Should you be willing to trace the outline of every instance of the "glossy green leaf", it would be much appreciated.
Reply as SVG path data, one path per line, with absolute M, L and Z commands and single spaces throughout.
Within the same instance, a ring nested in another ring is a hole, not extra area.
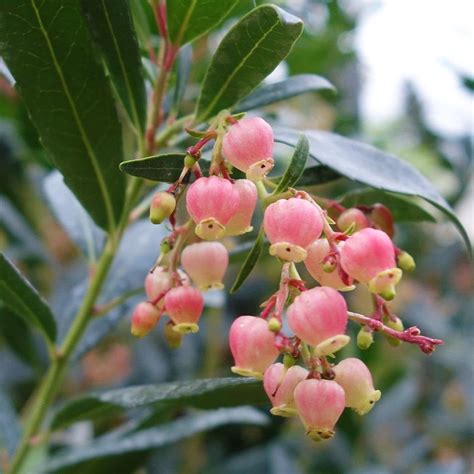
M 170 153 L 147 157 L 141 159 L 125 161 L 120 164 L 120 169 L 124 172 L 133 176 L 139 177 L 155 181 L 171 183 L 175 182 L 179 177 L 184 166 L 184 161 L 185 153 Z
M 40 1 L 36 0 L 0 1 L 0 52 L 16 81 L 16 85 L 28 109 L 33 122 L 38 130 L 42 143 L 56 167 L 61 171 L 67 184 L 99 225 L 107 229 L 114 228 L 123 208 L 125 193 L 125 178 L 117 168 L 122 156 L 122 134 L 110 86 L 102 66 L 97 60 L 93 43 L 77 0 Z
M 186 43 L 193 41 L 219 24 L 231 11 L 240 0 L 167 0 L 166 4 L 168 31 L 169 38 L 174 45 L 178 47 Z
M 214 55 L 204 80 L 197 106 L 196 115 L 196 122 L 201 122 L 217 114 L 220 110 L 232 107 L 236 103 L 251 92 L 267 75 L 271 73 L 286 56 L 301 33 L 303 28 L 303 21 L 272 5 L 263 5 L 248 13 L 231 29 L 223 39 Z
M 349 179 L 368 185 L 373 188 L 399 194 L 420 197 L 442 211 L 455 224 L 470 251 L 471 245 L 466 231 L 451 207 L 427 179 L 408 163 L 373 147 L 332 133 L 320 131 L 305 131 L 310 143 L 310 153 L 313 158 Z M 295 146 L 300 135 L 297 131 L 285 129 L 286 130 L 276 130 L 276 141 L 290 145 Z
M 304 172 L 296 183 L 295 186 L 303 187 L 307 186 L 311 186 L 324 184 L 341 178 L 341 175 L 328 167 L 323 165 L 318 165 L 314 166 L 310 166 L 305 168 Z
M 0 254 L 0 300 L 18 316 L 24 319 L 27 323 L 36 327 L 41 330 L 49 341 L 54 342 L 56 335 L 56 325 L 52 314 L 47 304 L 33 287 L 18 271 L 8 260 L 3 254 Z
M 0 335 L 2 335 L 6 344 L 15 355 L 24 362 L 34 368 L 38 368 L 41 364 L 35 345 L 30 328 L 26 322 L 21 318 L 17 317 L 15 313 L 8 308 L 0 304 Z
M 146 94 L 139 49 L 132 19 L 128 0 L 80 0 L 88 23 L 105 61 L 114 87 L 131 121 L 142 135 L 144 133 L 146 118 Z
M 305 93 L 324 90 L 335 92 L 335 87 L 326 79 L 320 76 L 312 74 L 302 74 L 293 76 L 279 82 L 262 86 L 250 94 L 233 107 L 233 111 L 247 111 L 288 99 Z
M 416 222 L 425 221 L 434 222 L 437 220 L 415 200 L 417 198 L 411 198 L 378 190 L 364 188 L 352 191 L 346 194 L 339 200 L 342 205 L 346 207 L 352 207 L 360 205 L 371 205 L 377 203 L 383 204 L 390 209 L 396 222 L 411 221 Z
M 44 465 L 38 467 L 38 473 L 49 473 L 93 459 L 121 455 L 128 453 L 147 450 L 164 446 L 190 437 L 197 433 L 210 430 L 220 426 L 231 424 L 240 424 L 263 425 L 268 424 L 268 417 L 252 407 L 240 407 L 236 408 L 221 409 L 202 414 L 185 416 L 177 420 L 155 428 L 146 429 L 122 438 L 102 441 L 95 441 L 79 448 L 66 450 L 55 455 Z
M 289 187 L 293 187 L 300 179 L 304 171 L 309 155 L 309 144 L 308 140 L 304 134 L 301 134 L 296 144 L 294 152 L 285 172 L 274 191 L 273 192 L 274 195 L 287 191 Z
M 235 293 L 242 285 L 250 274 L 257 263 L 262 251 L 264 244 L 264 232 L 263 227 L 261 227 L 256 239 L 240 269 L 231 289 L 229 293 Z
M 260 404 L 266 401 L 261 382 L 251 379 L 229 377 L 227 378 L 203 379 L 191 381 L 183 381 L 123 388 L 90 395 L 71 401 L 57 412 L 52 422 L 52 428 L 57 429 L 68 425 L 76 421 L 110 415 L 128 409 L 146 406 L 173 408 L 187 406 L 206 409 L 235 406 L 247 404 Z

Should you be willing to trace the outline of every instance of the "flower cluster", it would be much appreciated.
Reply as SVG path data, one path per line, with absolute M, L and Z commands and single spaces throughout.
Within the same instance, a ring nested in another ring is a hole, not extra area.
M 150 219 L 154 224 L 169 220 L 171 231 L 162 243 L 160 257 L 144 281 L 148 301 L 138 304 L 132 316 L 132 334 L 141 337 L 150 332 L 164 314 L 169 317 L 163 333 L 172 347 L 178 346 L 184 334 L 196 332 L 204 305 L 202 291 L 222 288 L 229 260 L 226 242 L 253 229 L 253 216 L 259 198 L 264 211 L 262 227 L 269 244 L 269 253 L 281 262 L 280 287 L 264 301 L 260 315 L 243 315 L 236 318 L 230 328 L 229 342 L 234 364 L 231 370 L 236 374 L 260 378 L 272 405 L 271 414 L 288 417 L 299 415 L 311 439 L 322 440 L 333 437 L 335 425 L 346 406 L 361 415 L 368 412 L 380 398 L 381 392 L 375 389 L 370 371 L 360 359 L 347 358 L 335 363 L 331 359 L 351 341 L 347 331 L 349 319 L 362 326 L 356 339 L 360 349 L 367 349 L 372 343 L 376 332 L 382 333 L 392 345 L 407 342 L 416 344 L 428 354 L 442 341 L 422 336 L 416 326 L 404 330 L 402 320 L 389 310 L 388 301 L 393 299 L 403 271 L 412 271 L 415 265 L 412 258 L 393 244 L 394 224 L 390 210 L 381 204 L 344 208 L 340 203 L 321 198 L 293 188 L 271 193 L 267 189 L 277 187 L 266 175 L 273 169 L 273 130 L 262 118 L 237 118 L 223 110 L 206 132 L 190 131 L 199 141 L 188 149 L 180 178 L 168 190 L 155 194 L 150 205 Z M 368 316 L 349 311 L 343 293 L 354 289 L 358 284 L 365 286 L 372 295 L 374 311 Z M 203 176 L 200 165 L 202 147 L 215 140 L 208 176 Z M 318 285 L 309 289 L 299 275 L 296 264 L 302 264 Z M 185 201 L 181 214 L 187 214 L 190 218 L 182 224 L 177 222 L 177 212 L 182 196 Z M 187 175 L 194 175 L 194 183 L 185 185 Z

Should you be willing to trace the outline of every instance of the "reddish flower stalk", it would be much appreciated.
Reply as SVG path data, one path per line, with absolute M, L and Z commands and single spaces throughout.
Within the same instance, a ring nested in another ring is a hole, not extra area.
M 418 345 L 423 352 L 429 354 L 433 352 L 437 345 L 445 344 L 443 340 L 431 338 L 421 335 L 420 329 L 415 326 L 409 328 L 403 331 L 397 331 L 388 327 L 378 320 L 353 312 L 348 312 L 349 319 L 350 319 L 377 332 L 382 332 L 386 334 L 402 341 Z

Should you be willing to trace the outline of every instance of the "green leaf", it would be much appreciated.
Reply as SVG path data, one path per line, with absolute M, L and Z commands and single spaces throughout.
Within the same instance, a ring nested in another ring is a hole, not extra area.
M 164 446 L 192 436 L 200 432 L 211 430 L 217 427 L 232 424 L 267 425 L 268 417 L 252 407 L 240 407 L 238 408 L 222 409 L 202 414 L 185 416 L 177 420 L 155 428 L 146 429 L 122 438 L 102 441 L 94 441 L 87 445 L 74 449 L 64 450 L 51 457 L 49 461 L 37 469 L 39 473 L 49 473 L 93 459 L 115 456 L 138 451 L 144 451 Z
M 140 135 L 144 133 L 146 118 L 146 94 L 139 49 L 133 24 L 128 0 L 80 0 L 94 37 L 104 58 L 114 87 L 131 121 L 135 126 Z
M 70 402 L 57 412 L 53 419 L 51 427 L 55 429 L 66 426 L 74 422 L 81 420 L 111 415 L 128 409 L 146 406 L 161 407 L 169 409 L 186 406 L 207 409 L 261 403 L 266 401 L 261 382 L 251 379 L 229 377 L 227 378 L 220 378 L 165 383 L 154 385 L 145 385 L 113 390 L 82 397 Z
M 233 111 L 247 111 L 288 99 L 305 93 L 323 90 L 336 91 L 335 87 L 326 79 L 320 76 L 312 74 L 302 74 L 293 76 L 279 82 L 262 86 L 250 94 L 233 107 Z
M 201 36 L 216 26 L 228 15 L 238 2 L 239 0 L 167 0 L 166 5 L 168 33 L 169 37 L 174 45 L 178 47 L 194 40 Z
M 395 221 L 399 222 L 408 221 L 418 222 L 423 221 L 436 222 L 436 219 L 417 202 L 416 199 L 390 193 L 384 191 L 365 188 L 352 191 L 346 194 L 339 200 L 342 205 L 346 207 L 352 207 L 360 205 L 371 205 L 377 203 L 383 204 L 390 209 L 394 217 Z
M 96 60 L 95 49 L 77 0 L 40 1 L 36 0 L 0 1 L 0 52 L 14 77 L 18 88 L 41 138 L 42 143 L 55 165 L 62 173 L 66 182 L 99 226 L 110 230 L 114 228 L 123 208 L 125 193 L 125 178 L 118 169 L 122 154 L 122 133 L 110 87 L 101 64 Z
M 267 75 L 271 73 L 286 56 L 301 33 L 303 28 L 303 21 L 272 5 L 263 5 L 248 13 L 231 29 L 223 39 L 214 55 L 204 80 L 197 106 L 196 115 L 196 122 L 201 122 L 217 114 L 220 110 L 232 107 L 236 103 L 251 92 Z
M 40 359 L 36 350 L 35 345 L 30 328 L 26 322 L 22 319 L 17 317 L 16 314 L 6 307 L 0 304 L 0 333 L 11 351 L 21 360 L 35 369 L 41 366 Z
M 167 153 L 169 154 L 164 154 L 147 157 L 141 159 L 125 161 L 120 164 L 120 170 L 130 175 L 160 182 L 173 183 L 177 181 L 183 169 L 185 153 Z
M 303 174 L 309 154 L 309 143 L 307 137 L 302 133 L 298 139 L 298 140 L 291 160 L 284 174 L 273 192 L 274 196 L 288 190 L 288 188 L 294 186 L 300 179 Z
M 341 175 L 328 167 L 323 165 L 316 165 L 314 166 L 307 166 L 299 179 L 296 183 L 295 186 L 303 187 L 324 184 L 341 178 Z M 272 178 L 272 181 L 277 182 L 279 178 Z
M 177 59 L 176 72 L 177 76 L 173 96 L 173 103 L 172 110 L 177 115 L 179 111 L 180 105 L 184 97 L 192 67 L 192 47 L 188 45 L 182 48 L 179 53 Z
M 472 250 L 468 234 L 450 206 L 428 180 L 409 164 L 391 155 L 366 144 L 355 141 L 332 133 L 320 131 L 305 131 L 310 143 L 310 154 L 315 160 L 348 178 L 357 182 L 365 184 L 373 188 L 393 193 L 419 197 L 433 205 L 444 213 L 456 226 L 463 238 L 469 251 Z M 275 130 L 276 141 L 290 145 L 295 146 L 300 132 L 286 129 L 282 130 Z
M 0 300 L 14 312 L 28 323 L 36 327 L 41 330 L 50 342 L 54 342 L 56 335 L 56 324 L 52 314 L 47 304 L 41 297 L 31 284 L 27 281 L 9 261 L 4 255 L 0 253 Z
M 237 276 L 229 293 L 234 293 L 240 288 L 252 271 L 256 264 L 262 252 L 263 247 L 264 243 L 264 232 L 263 227 L 261 227 L 256 239 L 245 260 L 241 267 Z

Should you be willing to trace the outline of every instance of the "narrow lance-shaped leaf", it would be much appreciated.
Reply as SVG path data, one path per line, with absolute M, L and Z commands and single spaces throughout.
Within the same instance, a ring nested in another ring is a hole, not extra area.
M 0 300 L 16 314 L 30 324 L 41 330 L 45 336 L 50 342 L 54 342 L 56 335 L 56 325 L 52 314 L 47 304 L 33 287 L 16 269 L 3 254 L 0 254 Z
M 251 379 L 230 377 L 226 378 L 205 379 L 190 381 L 173 382 L 151 385 L 135 386 L 98 393 L 79 398 L 70 402 L 57 412 L 52 422 L 52 428 L 57 429 L 68 425 L 76 421 L 110 415 L 126 409 L 148 406 L 152 406 L 156 409 L 165 407 L 170 409 L 185 406 L 208 409 L 241 405 L 246 404 L 260 404 L 266 401 L 261 382 Z
M 303 21 L 272 5 L 263 5 L 248 13 L 231 29 L 223 39 L 214 55 L 204 80 L 197 106 L 196 115 L 196 122 L 201 122 L 217 114 L 220 110 L 230 108 L 241 99 L 250 93 L 267 75 L 271 73 L 286 56 L 301 33 L 303 28 Z
M 260 107 L 294 97 L 305 93 L 324 90 L 335 92 L 335 87 L 326 79 L 320 76 L 312 74 L 303 74 L 292 76 L 279 82 L 262 86 L 250 94 L 232 108 L 236 112 L 252 110 Z
M 147 157 L 141 159 L 125 161 L 120 164 L 120 169 L 124 172 L 133 176 L 139 177 L 155 181 L 171 183 L 175 182 L 179 177 L 184 166 L 185 153 L 170 153 L 169 154 L 165 154 Z
M 38 467 L 38 473 L 52 473 L 84 462 L 93 459 L 122 455 L 128 453 L 148 450 L 164 446 L 192 436 L 197 433 L 230 424 L 241 424 L 264 425 L 268 424 L 268 417 L 252 407 L 239 407 L 237 408 L 220 409 L 211 412 L 195 415 L 189 415 L 177 420 L 155 428 L 151 428 L 137 432 L 119 439 L 99 441 L 94 441 L 84 446 L 65 450 L 54 455 L 44 464 Z
M 103 56 L 111 77 L 112 83 L 131 121 L 137 128 L 139 132 L 143 133 L 145 129 L 146 113 L 146 95 L 139 50 L 133 24 L 128 0 L 81 0 L 82 5 L 90 28 Z
M 253 245 L 241 267 L 237 276 L 229 293 L 235 293 L 242 285 L 250 274 L 257 263 L 260 256 L 262 252 L 264 241 L 264 231 L 262 226 Z
M 231 11 L 237 4 L 239 0 L 167 0 L 166 4 L 168 33 L 170 39 L 173 44 L 178 47 L 194 40 L 201 36 L 219 24 Z
M 28 109 L 33 122 L 38 130 L 42 143 L 56 167 L 61 171 L 66 182 L 98 225 L 106 229 L 114 229 L 122 210 L 125 196 L 125 178 L 117 168 L 122 156 L 122 133 L 110 87 L 102 66 L 97 60 L 91 37 L 77 0 L 45 1 L 34 0 L 0 1 L 0 52 L 16 81 L 16 85 Z
M 294 186 L 299 180 L 304 172 L 307 160 L 309 156 L 309 142 L 305 135 L 301 134 L 298 140 L 292 157 L 285 172 L 273 193 L 275 195 L 276 195 L 285 191 L 290 187 Z
M 355 141 L 332 133 L 312 130 L 314 131 L 305 131 L 310 143 L 310 155 L 320 163 L 325 165 L 349 179 L 368 185 L 373 188 L 395 193 L 419 197 L 433 205 L 443 212 L 455 225 L 461 234 L 470 252 L 471 246 L 468 234 L 450 206 L 428 180 L 409 164 L 391 155 L 366 144 Z M 297 131 L 285 129 L 279 129 L 275 131 L 276 141 L 290 145 L 295 146 L 300 135 Z
M 324 184 L 335 180 L 341 178 L 341 175 L 328 167 L 323 165 L 316 165 L 312 166 L 306 166 L 303 173 L 297 181 L 293 186 L 303 187 Z M 271 181 L 278 184 L 282 177 L 274 177 L 270 179 Z

